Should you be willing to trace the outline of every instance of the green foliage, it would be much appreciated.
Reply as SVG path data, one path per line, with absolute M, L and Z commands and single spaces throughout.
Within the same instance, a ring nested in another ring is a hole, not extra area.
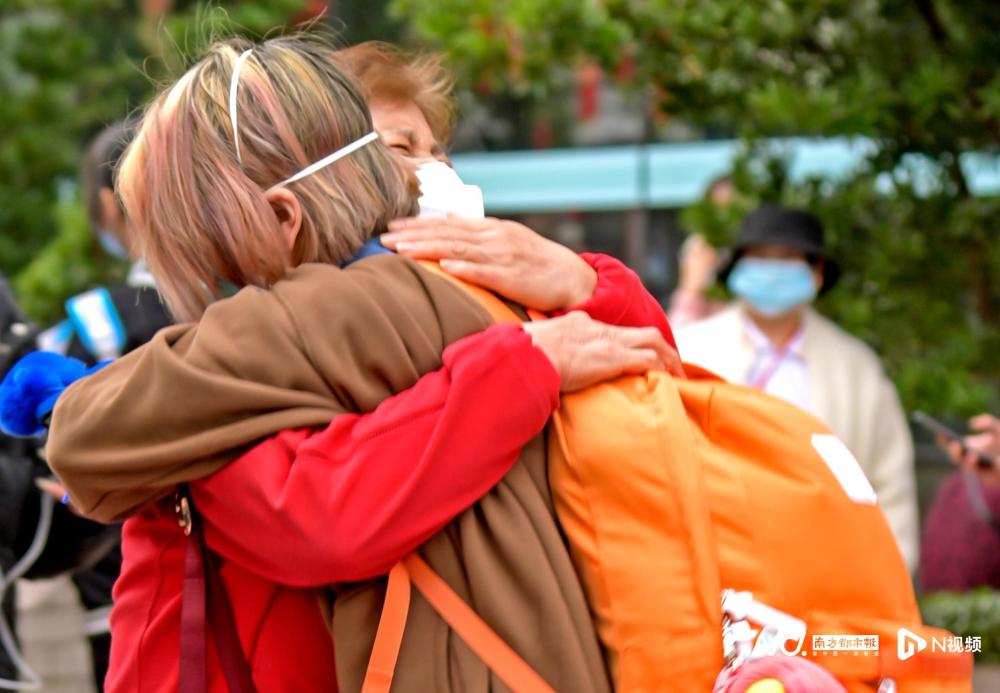
M 620 76 L 623 63 L 629 62 L 632 87 L 650 89 L 661 113 L 711 131 L 743 135 L 752 144 L 734 172 L 738 202 L 724 211 L 702 204 L 684 214 L 687 225 L 723 245 L 731 239 L 741 215 L 764 198 L 812 207 L 826 223 L 834 253 L 846 270 L 841 287 L 822 301 L 822 308 L 881 352 L 907 406 L 960 416 L 1000 404 L 1000 327 L 1000 245 L 994 241 L 1000 203 L 994 198 L 973 198 L 958 160 L 962 151 L 998 151 L 1000 136 L 1000 6 L 992 0 L 775 0 L 764 3 L 741 0 L 509 0 L 499 3 L 482 0 L 395 0 L 393 8 L 419 38 L 448 50 L 467 85 L 515 95 L 551 92 L 553 71 L 593 60 Z M 789 182 L 784 163 L 753 143 L 767 137 L 787 135 L 864 135 L 878 144 L 866 166 L 847 180 Z M 919 187 L 915 178 L 902 174 L 917 156 L 932 185 Z
M 81 142 L 97 128 L 124 115 L 134 101 L 137 79 L 126 64 L 108 58 L 122 44 L 115 38 L 122 26 L 115 16 L 123 3 L 113 0 L 89 3 L 71 2 L 21 3 L 22 10 L 0 14 L 0 131 L 4 133 L 0 141 L 0 271 L 17 273 L 52 235 L 56 221 L 54 214 L 59 181 L 75 177 Z M 94 34 L 108 37 L 108 43 L 93 40 Z
M 55 237 L 37 254 L 16 278 L 13 287 L 23 310 L 42 324 L 52 324 L 64 318 L 63 305 L 66 299 L 88 288 L 113 282 L 119 282 L 124 279 L 126 267 L 102 252 L 93 239 L 85 210 L 79 200 L 69 196 L 56 202 L 53 212 L 57 230 Z
M 982 651 L 975 655 L 977 663 L 1000 663 L 1000 593 L 986 588 L 964 593 L 936 593 L 923 596 L 920 600 L 920 608 L 923 619 L 926 624 L 947 630 L 956 635 L 964 637 L 982 637 Z
M 147 65 L 157 77 L 176 78 L 214 41 L 237 34 L 256 40 L 284 31 L 292 20 L 296 19 L 306 6 L 306 0 L 271 0 L 267 2 L 238 2 L 222 3 L 201 1 L 175 4 L 188 6 L 172 13 L 156 24 L 145 23 L 138 28 L 153 61 L 147 61 Z
M 192 56 L 196 56 L 209 41 L 236 31 L 258 37 L 298 19 L 307 0 L 275 0 L 250 2 L 220 3 L 174 1 L 173 13 L 164 18 L 141 16 L 136 3 L 123 0 L 17 0 L 7 3 L 0 15 L 0 186 L 0 271 L 12 276 L 25 310 L 35 319 L 46 323 L 61 316 L 64 299 L 108 277 L 111 270 L 87 230 L 86 220 L 73 191 L 84 146 L 102 127 L 122 118 L 144 103 L 154 90 L 153 82 L 177 76 Z
M 447 49 L 470 83 L 489 82 L 498 92 L 544 89 L 553 65 L 573 64 L 586 57 L 614 70 L 627 57 L 635 61 L 635 83 L 656 85 L 663 110 L 701 123 L 716 122 L 752 134 L 786 132 L 825 134 L 868 134 L 910 140 L 909 149 L 952 151 L 956 132 L 964 133 L 965 147 L 995 141 L 997 132 L 997 81 L 994 69 L 1000 44 L 1000 12 L 992 0 L 912 1 L 906 0 L 780 0 L 764 3 L 739 0 L 509 0 L 499 3 L 486 0 L 394 0 L 394 13 L 409 20 L 415 34 Z
M 542 93 L 548 88 L 553 66 L 581 55 L 594 56 L 610 63 L 615 59 L 617 51 L 630 40 L 632 33 L 627 23 L 616 19 L 608 3 L 597 0 L 509 0 L 500 4 L 489 0 L 448 0 L 438 3 L 425 3 L 420 0 L 396 0 L 393 6 L 395 16 L 410 20 L 414 29 L 421 36 L 439 40 L 452 53 L 459 77 L 468 83 L 485 85 L 494 90 L 522 96 L 529 93 Z

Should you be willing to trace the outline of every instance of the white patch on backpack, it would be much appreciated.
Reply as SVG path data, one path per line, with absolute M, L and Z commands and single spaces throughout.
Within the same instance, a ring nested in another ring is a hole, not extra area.
M 842 441 L 832 434 L 812 434 L 812 445 L 837 479 L 846 493 L 854 502 L 873 505 L 877 503 L 877 497 L 875 492 L 856 459 Z

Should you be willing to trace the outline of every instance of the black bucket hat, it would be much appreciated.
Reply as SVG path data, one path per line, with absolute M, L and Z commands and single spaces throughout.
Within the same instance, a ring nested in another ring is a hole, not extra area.
M 822 224 L 814 215 L 803 210 L 787 208 L 772 204 L 764 204 L 744 218 L 736 244 L 730 248 L 728 256 L 719 269 L 717 275 L 720 282 L 725 284 L 735 264 L 750 247 L 761 245 L 781 245 L 800 251 L 811 258 L 815 257 L 823 260 L 823 282 L 818 293 L 827 293 L 837 282 L 841 273 L 838 263 L 828 256 Z

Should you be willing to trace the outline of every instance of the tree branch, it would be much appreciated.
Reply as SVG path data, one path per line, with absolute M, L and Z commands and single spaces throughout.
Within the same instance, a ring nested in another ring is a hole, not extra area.
M 941 46 L 947 44 L 949 38 L 937 12 L 934 0 L 916 0 L 917 9 L 923 18 L 929 29 L 931 36 L 935 43 Z

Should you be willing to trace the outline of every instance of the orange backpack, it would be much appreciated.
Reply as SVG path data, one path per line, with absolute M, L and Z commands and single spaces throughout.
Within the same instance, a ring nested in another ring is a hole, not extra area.
M 706 371 L 687 365 L 688 381 L 657 372 L 622 378 L 566 396 L 553 418 L 549 441 L 550 480 L 556 509 L 610 663 L 616 691 L 709 691 L 727 661 L 750 656 L 749 627 L 765 627 L 757 648 L 779 647 L 822 665 L 852 692 L 873 691 L 890 680 L 901 693 L 945 693 L 971 690 L 972 656 L 957 649 L 951 634 L 922 625 L 908 572 L 884 517 L 856 461 L 821 422 L 793 406 L 749 388 L 728 384 Z M 517 656 L 504 646 L 469 609 L 434 606 L 513 690 L 545 690 Z M 405 619 L 409 580 L 415 566 L 411 557 L 391 580 L 365 691 L 387 690 Z M 463 285 L 500 323 L 518 319 L 508 307 L 487 291 Z M 429 576 L 422 574 L 416 584 L 426 594 Z M 723 614 L 723 590 L 727 590 L 727 614 Z M 902 628 L 911 634 L 897 644 Z
M 819 421 L 795 407 L 749 388 L 728 384 L 704 370 L 687 366 L 688 380 L 676 380 L 662 373 L 620 379 L 563 398 L 549 448 L 550 479 L 556 507 L 611 663 L 618 690 L 650 691 L 664 688 L 709 691 L 724 662 L 721 590 L 752 593 L 747 610 L 777 610 L 777 628 L 789 621 L 805 622 L 801 650 L 787 643 L 785 649 L 823 666 L 851 691 L 874 691 L 884 679 L 892 679 L 898 692 L 970 691 L 972 656 L 956 650 L 950 634 L 922 625 L 907 569 L 874 494 L 850 453 Z M 897 640 L 902 627 L 929 646 L 900 659 Z M 729 620 L 740 620 L 739 609 L 732 609 Z M 767 614 L 752 625 L 766 627 Z

